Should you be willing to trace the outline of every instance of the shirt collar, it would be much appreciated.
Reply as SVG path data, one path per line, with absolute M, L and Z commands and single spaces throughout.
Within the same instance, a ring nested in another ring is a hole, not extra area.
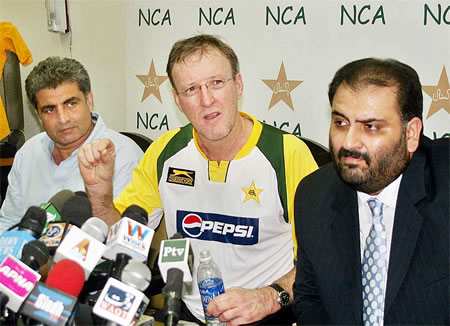
M 402 174 L 387 186 L 377 195 L 370 195 L 366 193 L 358 191 L 357 192 L 358 199 L 359 203 L 366 203 L 371 198 L 376 198 L 385 205 L 392 208 L 395 208 L 399 189 L 402 177 Z

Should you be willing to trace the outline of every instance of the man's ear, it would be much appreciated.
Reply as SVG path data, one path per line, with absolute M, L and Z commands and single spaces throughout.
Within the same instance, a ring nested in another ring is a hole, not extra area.
M 235 79 L 237 90 L 238 99 L 240 99 L 242 95 L 243 91 L 243 84 L 242 77 L 240 73 L 238 73 L 235 78 Z
M 406 135 L 407 149 L 410 154 L 414 153 L 417 149 L 418 147 L 422 129 L 422 121 L 417 117 L 413 117 L 407 124 L 406 131 Z
M 89 108 L 89 109 L 92 113 L 94 106 L 93 94 L 91 90 L 88 94 L 87 99 L 87 104 Z

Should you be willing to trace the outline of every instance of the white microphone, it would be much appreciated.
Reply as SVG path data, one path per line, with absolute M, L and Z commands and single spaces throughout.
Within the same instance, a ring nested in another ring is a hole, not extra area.
M 106 248 L 103 257 L 113 261 L 118 253 L 124 253 L 132 257 L 132 260 L 140 262 L 146 261 L 149 253 L 150 247 L 154 234 L 154 230 L 128 217 L 122 217 L 119 221 L 112 226 L 109 231 L 106 242 Z
M 54 262 L 57 262 L 63 259 L 69 259 L 78 263 L 83 269 L 85 273 L 85 280 L 88 280 L 90 274 L 102 256 L 105 249 L 103 242 L 108 228 L 105 222 L 93 216 L 82 225 L 81 229 L 76 226 L 72 226 L 57 249 L 54 258 Z

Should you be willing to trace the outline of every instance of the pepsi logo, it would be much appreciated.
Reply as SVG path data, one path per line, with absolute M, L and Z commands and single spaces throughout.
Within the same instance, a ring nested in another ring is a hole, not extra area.
M 194 238 L 196 238 L 200 236 L 202 232 L 202 222 L 203 222 L 199 215 L 191 213 L 184 217 L 182 224 L 183 231 L 190 236 Z

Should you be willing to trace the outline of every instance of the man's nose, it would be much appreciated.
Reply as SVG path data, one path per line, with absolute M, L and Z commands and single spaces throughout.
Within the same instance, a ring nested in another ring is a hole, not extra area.
M 356 149 L 360 149 L 362 145 L 362 142 L 361 133 L 358 127 L 356 126 L 352 126 L 350 127 L 349 127 L 345 136 L 343 144 L 343 147 L 348 150 Z
M 58 107 L 57 110 L 57 118 L 59 123 L 64 124 L 69 121 L 70 117 L 68 113 L 61 107 Z
M 202 106 L 208 107 L 212 105 L 214 102 L 214 97 L 213 92 L 209 89 L 207 85 L 202 85 L 200 88 L 200 98 Z

